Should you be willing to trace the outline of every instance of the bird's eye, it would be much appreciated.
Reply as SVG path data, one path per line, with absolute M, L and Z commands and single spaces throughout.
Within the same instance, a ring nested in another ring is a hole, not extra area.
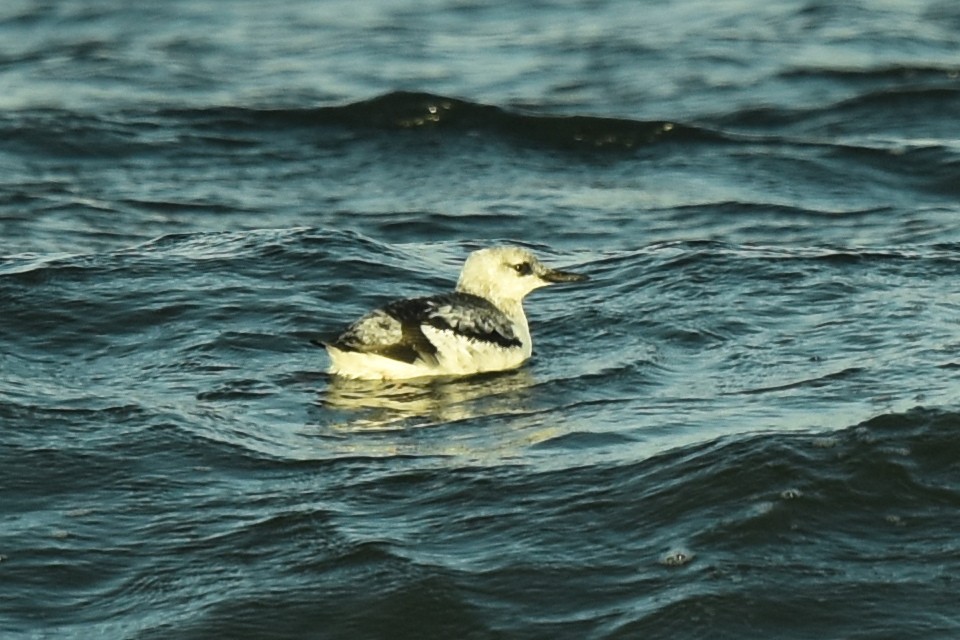
M 520 276 L 527 276 L 533 273 L 533 269 L 532 265 L 528 262 L 523 262 L 512 266 L 513 268 Z

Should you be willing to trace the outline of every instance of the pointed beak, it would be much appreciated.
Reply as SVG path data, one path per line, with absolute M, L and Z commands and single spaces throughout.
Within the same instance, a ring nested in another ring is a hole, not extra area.
M 538 277 L 549 283 L 563 283 L 584 281 L 588 280 L 588 276 L 582 274 L 550 269 L 548 269 Z

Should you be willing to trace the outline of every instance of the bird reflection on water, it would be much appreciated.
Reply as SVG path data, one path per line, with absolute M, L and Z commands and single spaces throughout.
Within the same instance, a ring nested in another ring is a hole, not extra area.
M 530 446 L 555 438 L 564 428 L 553 420 L 549 411 L 544 411 L 540 385 L 528 369 L 461 378 L 441 378 L 385 382 L 351 380 L 332 375 L 329 387 L 321 394 L 314 408 L 314 421 L 307 431 L 315 439 L 313 456 L 341 458 L 416 458 L 421 466 L 430 457 L 440 465 L 461 464 L 499 465 L 517 460 Z
M 529 413 L 532 393 L 537 382 L 527 369 L 479 375 L 464 378 L 423 379 L 386 382 L 348 379 L 337 376 L 331 376 L 329 385 L 318 401 L 319 406 L 338 415 L 330 426 L 339 431 L 380 430 L 429 426 L 494 415 Z

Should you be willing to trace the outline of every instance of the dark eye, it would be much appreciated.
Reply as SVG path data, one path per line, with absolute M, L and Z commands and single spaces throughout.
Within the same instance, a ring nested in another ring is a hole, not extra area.
M 532 265 L 528 262 L 524 262 L 514 265 L 513 264 L 513 269 L 521 276 L 527 276 L 533 273 L 533 269 Z

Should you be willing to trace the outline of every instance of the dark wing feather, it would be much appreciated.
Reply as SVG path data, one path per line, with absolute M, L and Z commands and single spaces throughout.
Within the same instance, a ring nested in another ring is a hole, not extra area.
M 490 302 L 478 296 L 458 292 L 448 294 L 395 301 L 362 317 L 330 344 L 340 350 L 375 354 L 409 363 L 419 360 L 434 366 L 437 362 L 437 349 L 423 333 L 422 326 L 427 325 L 443 330 L 453 331 L 474 340 L 490 342 L 503 347 L 521 347 L 521 342 L 514 332 L 510 320 Z
M 402 314 L 395 313 L 394 306 L 403 303 L 416 303 L 417 300 L 401 301 L 370 312 L 355 322 L 330 344 L 340 350 L 374 354 L 411 364 L 419 360 L 429 364 L 437 364 L 436 348 L 426 337 L 420 328 L 422 321 L 417 318 L 425 316 L 427 309 L 423 304 L 408 304 Z
M 430 298 L 432 308 L 425 321 L 435 328 L 450 330 L 474 340 L 489 342 L 505 348 L 520 347 L 521 342 L 515 333 L 510 319 L 494 305 L 485 299 L 471 294 L 458 292 Z

